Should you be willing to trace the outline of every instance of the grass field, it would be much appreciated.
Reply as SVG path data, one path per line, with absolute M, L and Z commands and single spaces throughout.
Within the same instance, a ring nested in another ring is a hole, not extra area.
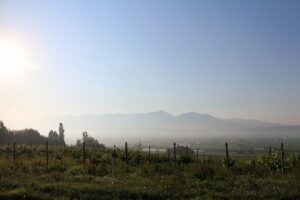
M 151 153 L 149 158 L 149 153 L 136 150 L 129 150 L 127 158 L 123 148 L 114 150 L 109 148 L 103 149 L 87 148 L 83 157 L 83 147 L 61 147 L 49 146 L 49 162 L 47 167 L 45 146 L 17 146 L 14 161 L 12 147 L 8 150 L 3 145 L 0 155 L 0 199 L 300 199 L 300 167 L 298 155 L 285 154 L 284 174 L 281 173 L 281 158 L 279 150 L 274 150 L 271 155 L 266 153 L 254 156 L 230 156 L 227 170 L 224 161 L 225 156 L 217 155 L 208 155 L 197 159 L 196 154 L 177 152 L 175 164 L 171 153 L 169 158 L 167 153 Z

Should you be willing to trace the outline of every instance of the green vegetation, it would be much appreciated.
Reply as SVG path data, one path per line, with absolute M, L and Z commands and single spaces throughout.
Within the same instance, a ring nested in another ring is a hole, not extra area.
M 127 158 L 124 150 L 101 147 L 86 147 L 84 156 L 82 146 L 57 146 L 49 145 L 49 166 L 46 165 L 46 149 L 44 145 L 36 146 L 17 145 L 16 150 L 16 160 L 13 159 L 13 146 L 2 145 L 0 153 L 0 199 L 130 199 L 300 199 L 300 165 L 298 155 L 286 154 L 284 164 L 285 168 L 283 176 L 281 172 L 281 154 L 280 149 L 253 157 L 241 156 L 230 156 L 227 163 L 224 156 L 212 156 L 206 155 L 205 159 L 190 151 L 176 151 L 176 165 L 172 156 L 174 152 L 166 153 L 153 153 L 143 152 L 139 149 L 129 149 Z M 229 162 L 229 168 L 224 167 Z
M 0 119 L 0 144 L 6 144 L 14 142 L 21 144 L 33 145 L 36 144 L 45 144 L 46 140 L 51 144 L 54 145 L 65 145 L 63 124 L 61 122 L 59 125 L 59 133 L 58 135 L 56 131 L 51 130 L 49 133 L 48 137 L 45 137 L 41 135 L 40 134 L 37 130 L 31 129 L 17 130 L 9 130 L 4 124 Z
M 297 153 L 298 140 L 284 140 L 288 150 L 273 148 L 278 145 L 278 140 L 236 139 L 229 147 L 227 152 L 224 148 L 224 140 L 214 140 L 207 142 L 195 139 L 191 141 L 179 141 L 179 144 L 164 140 L 153 149 L 143 148 L 140 142 L 136 144 L 125 144 L 124 149 L 116 148 L 108 148 L 83 131 L 82 140 L 77 140 L 76 146 L 66 146 L 64 139 L 64 128 L 60 122 L 58 132 L 51 130 L 48 137 L 41 136 L 37 131 L 30 129 L 19 131 L 8 130 L 0 120 L 0 172 L 0 199 L 300 199 L 300 157 Z M 158 151 L 162 147 L 167 151 Z M 203 149 L 195 151 L 199 146 Z M 265 147 L 266 143 L 271 147 Z

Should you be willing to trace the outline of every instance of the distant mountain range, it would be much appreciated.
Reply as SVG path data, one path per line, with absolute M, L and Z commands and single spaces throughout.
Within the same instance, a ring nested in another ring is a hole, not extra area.
M 169 137 L 173 138 L 178 137 L 259 137 L 300 137 L 300 126 L 290 126 L 270 123 L 251 119 L 247 120 L 238 118 L 226 119 L 219 118 L 206 114 L 195 113 L 195 112 L 186 113 L 176 116 L 170 114 L 164 111 L 160 111 L 156 112 L 135 114 L 117 114 L 95 115 L 70 116 L 59 118 L 53 118 L 42 121 L 43 127 L 57 127 L 59 122 L 63 122 L 67 136 L 69 132 L 80 136 L 83 131 L 86 131 L 95 137 L 157 137 Z

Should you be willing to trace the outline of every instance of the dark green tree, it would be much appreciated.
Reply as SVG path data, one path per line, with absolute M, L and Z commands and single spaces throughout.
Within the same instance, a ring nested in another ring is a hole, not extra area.
M 58 135 L 56 131 L 51 130 L 48 135 L 48 143 L 54 145 L 59 145 L 60 143 L 59 135 Z
M 0 128 L 1 128 L 5 127 L 3 121 L 0 120 Z
M 10 137 L 11 135 L 8 130 L 5 126 L 3 122 L 4 121 L 0 121 L 0 143 L 5 144 L 5 143 L 9 143 L 10 141 Z
M 99 141 L 88 135 L 88 134 L 85 130 L 82 134 L 82 140 L 78 140 L 76 141 L 76 145 L 78 146 L 82 145 L 82 142 L 85 142 L 86 147 L 96 147 L 105 148 L 104 144 L 101 144 L 98 142 Z
M 64 131 L 63 125 L 61 122 L 59 125 L 59 139 L 61 144 L 64 145 L 65 145 L 65 143 L 64 136 L 65 138 L 64 134 L 65 130 Z

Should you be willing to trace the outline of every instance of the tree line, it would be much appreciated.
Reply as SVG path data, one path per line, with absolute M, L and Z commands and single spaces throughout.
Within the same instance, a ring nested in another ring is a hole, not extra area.
M 38 131 L 33 129 L 13 130 L 8 129 L 0 119 L 0 144 L 7 144 L 15 142 L 19 144 L 34 145 L 39 145 L 44 144 L 47 140 L 49 145 L 59 145 L 63 146 L 66 145 L 65 140 L 65 130 L 62 123 L 59 123 L 58 133 L 56 130 L 50 130 L 50 131 L 47 137 L 41 135 Z M 85 145 L 88 146 L 98 147 L 103 145 L 98 142 L 97 140 L 90 136 L 88 136 L 87 132 L 83 132 L 83 136 L 81 140 L 77 140 L 76 145 L 82 145 L 82 142 L 85 142 Z

